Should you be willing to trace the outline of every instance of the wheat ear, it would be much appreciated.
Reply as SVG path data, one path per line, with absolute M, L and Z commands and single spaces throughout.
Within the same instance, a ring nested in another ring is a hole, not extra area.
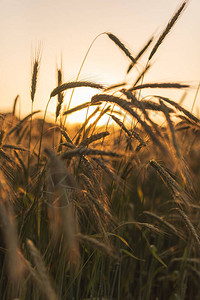
M 92 82 L 82 81 L 72 82 L 65 83 L 61 85 L 56 87 L 51 93 L 50 96 L 50 98 L 55 96 L 64 91 L 68 89 L 72 89 L 80 87 L 89 87 L 97 89 L 104 89 L 104 86 L 101 84 L 94 83 Z
M 173 83 L 168 82 L 166 83 L 149 83 L 143 84 L 136 86 L 134 86 L 128 90 L 132 91 L 135 90 L 140 90 L 146 88 L 160 88 L 177 89 L 188 88 L 191 86 L 187 84 Z
M 111 33 L 107 33 L 108 37 L 121 49 L 132 62 L 133 63 L 135 64 L 136 62 L 135 58 L 132 56 L 130 52 L 127 48 L 115 35 Z
M 64 235 L 65 244 L 68 257 L 70 264 L 73 270 L 77 271 L 79 267 L 80 261 L 80 255 L 78 242 L 75 236 L 78 231 L 78 222 L 77 213 L 74 204 L 76 198 L 77 186 L 76 182 L 72 175 L 69 171 L 65 166 L 63 161 L 58 157 L 55 154 L 51 149 L 45 147 L 45 152 L 49 159 L 47 167 L 48 171 L 47 181 L 49 181 L 48 187 L 50 187 L 49 194 L 51 195 L 53 194 L 58 195 L 58 199 L 60 207 L 61 225 L 61 231 Z
M 19 95 L 17 95 L 14 100 L 12 113 L 13 117 L 15 115 L 16 105 L 19 98 Z
M 125 100 L 118 97 L 104 94 L 100 94 L 102 95 L 96 95 L 92 97 L 91 101 L 94 102 L 102 101 L 115 103 L 119 106 L 125 110 L 137 120 L 142 126 L 149 135 L 154 143 L 165 153 L 166 151 L 165 147 L 162 144 L 155 134 L 153 132 L 151 128 L 146 122 L 142 120 L 138 114 L 131 108 L 131 102 L 129 102 Z
M 181 200 L 188 208 L 192 200 L 190 198 L 177 182 L 171 177 L 169 173 L 154 160 L 150 160 L 149 162 L 152 167 L 159 173 L 164 182 L 171 191 L 175 199 L 177 199 Z
M 62 105 L 64 98 L 64 97 L 63 93 L 58 93 L 57 96 L 57 100 L 56 115 L 56 119 L 57 119 L 60 113 Z M 57 83 L 58 87 L 62 85 L 62 67 L 61 65 L 61 69 L 57 69 Z
M 199 248 L 200 248 L 200 242 L 199 237 L 192 223 L 186 214 L 182 209 L 176 208 L 176 209 L 180 215 L 181 215 L 191 234 L 196 241 Z
M 31 99 L 33 103 L 34 101 L 37 85 L 38 73 L 39 69 L 40 57 L 39 53 L 38 53 L 35 58 L 33 64 L 33 68 L 31 82 Z
M 58 300 L 58 298 L 53 288 L 52 287 L 49 276 L 44 263 L 44 260 L 43 260 L 39 251 L 35 246 L 31 240 L 27 240 L 27 244 L 28 246 L 34 261 L 36 267 L 37 273 L 37 274 L 41 282 L 43 287 L 42 291 L 45 295 L 47 299 L 52 300 Z M 29 270 L 31 270 L 30 267 Z
M 145 45 L 140 51 L 135 58 L 136 63 L 148 48 L 151 44 L 154 38 L 155 37 L 151 37 Z M 131 63 L 128 68 L 127 70 L 127 74 L 130 72 L 134 65 L 134 63 Z
M 168 98 L 161 96 L 155 96 L 154 94 L 154 97 L 161 99 L 166 102 L 170 104 L 176 108 L 178 110 L 184 113 L 188 118 L 197 123 L 200 123 L 200 120 L 195 116 L 187 110 L 185 109 L 180 105 L 174 101 L 173 101 Z
M 168 23 L 166 27 L 162 33 L 161 34 L 158 40 L 154 46 L 149 56 L 149 61 L 150 61 L 163 41 L 170 31 L 180 16 L 186 5 L 188 1 L 184 1 L 177 11 L 175 13 L 171 19 Z

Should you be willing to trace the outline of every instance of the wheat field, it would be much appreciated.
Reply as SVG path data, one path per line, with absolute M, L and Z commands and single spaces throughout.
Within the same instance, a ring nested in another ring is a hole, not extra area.
M 182 98 L 179 103 L 162 95 L 162 90 L 175 89 L 186 91 L 191 88 L 189 84 L 178 82 L 145 82 L 145 76 L 151 67 L 151 62 L 170 31 L 181 15 L 188 1 L 183 2 L 158 38 L 153 37 L 142 47 L 140 52 L 135 56 L 117 36 L 109 32 L 104 33 L 117 48 L 126 56 L 129 63 L 127 74 L 139 66 L 141 57 L 149 52 L 146 65 L 136 78 L 109 86 L 105 86 L 99 83 L 79 80 L 81 68 L 76 81 L 63 83 L 63 68 L 57 68 L 57 85 L 51 93 L 42 119 L 37 118 L 38 111 L 34 111 L 34 102 L 37 95 L 37 85 L 39 78 L 40 54 L 36 55 L 33 61 L 30 95 L 31 111 L 26 117 L 20 119 L 16 112 L 19 96 L 15 98 L 11 113 L 0 114 L 0 274 L 0 299 L 34 299 L 77 299 L 124 299 L 151 300 L 200 299 L 199 283 L 200 273 L 200 206 L 199 202 L 200 188 L 200 155 L 199 148 L 200 118 L 184 107 Z M 73 108 L 73 90 L 85 87 L 95 89 L 96 94 L 86 102 Z M 84 122 L 75 126 L 67 123 L 68 116 L 84 110 L 86 116 Z M 56 101 L 55 122 L 47 122 L 46 117 L 50 101 Z M 142 97 L 142 92 L 147 89 L 155 90 L 155 96 Z M 65 93 L 68 89 L 72 91 L 70 102 L 65 105 Z M 99 125 L 103 116 L 107 116 L 107 125 Z

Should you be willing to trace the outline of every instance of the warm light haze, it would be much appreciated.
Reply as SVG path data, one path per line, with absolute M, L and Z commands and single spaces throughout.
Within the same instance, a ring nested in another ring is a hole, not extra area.
M 200 0 L 0 0 L 0 26 L 1 30 L 0 65 L 0 264 L 0 299 L 55 300 L 91 300 L 95 299 L 110 300 L 188 300 L 200 299 L 200 101 Z
M 1 15 L 0 19 L 1 33 L 1 40 L 0 55 L 1 59 L 0 78 L 0 88 L 1 92 L 0 111 L 11 111 L 14 98 L 19 94 L 21 103 L 21 115 L 29 113 L 31 108 L 30 92 L 32 60 L 37 49 L 41 48 L 41 59 L 37 89 L 34 105 L 34 110 L 39 109 L 44 110 L 51 91 L 56 87 L 56 67 L 60 67 L 61 57 L 65 82 L 76 80 L 77 74 L 86 52 L 94 38 L 99 34 L 106 31 L 111 32 L 121 39 L 131 51 L 134 56 L 154 33 L 157 38 L 181 2 L 180 0 L 144 0 L 138 1 L 132 0 L 88 0 L 80 1 L 74 0 L 70 1 L 58 0 L 1 0 Z M 199 0 L 192 0 L 159 49 L 153 59 L 153 66 L 145 78 L 145 82 L 171 82 L 175 81 L 190 83 L 193 87 L 189 92 L 184 103 L 187 109 L 191 109 L 200 77 L 200 20 L 199 16 L 200 6 Z M 80 79 L 98 82 L 107 85 L 120 82 L 124 79 L 129 62 L 122 52 L 110 41 L 106 35 L 101 35 L 94 44 L 88 56 L 81 73 Z M 82 88 L 76 91 L 72 100 L 71 107 L 89 100 L 94 93 L 99 92 L 89 89 Z M 167 95 L 178 101 L 182 95 L 184 91 L 174 91 L 167 91 Z M 54 114 L 57 100 L 56 97 L 51 100 L 48 112 Z M 71 117 L 71 121 L 78 121 L 86 115 L 82 112 Z M 137 67 L 141 71 L 145 65 L 147 56 L 146 55 Z M 66 106 L 70 95 L 71 91 L 67 91 L 65 99 Z M 199 106 L 199 96 L 193 111 L 196 113 Z M 128 78 L 134 80 L 137 74 L 133 72 Z M 163 96 L 164 91 L 157 91 L 162 93 Z

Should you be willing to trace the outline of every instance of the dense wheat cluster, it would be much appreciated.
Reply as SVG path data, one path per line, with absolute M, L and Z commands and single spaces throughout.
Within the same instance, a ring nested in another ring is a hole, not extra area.
M 42 120 L 36 118 L 38 111 L 34 111 L 34 102 L 37 97 L 37 86 L 40 62 L 39 55 L 33 61 L 30 102 L 33 110 L 23 120 L 16 117 L 16 107 L 19 96 L 15 99 L 12 113 L 0 114 L 0 266 L 1 270 L 0 287 L 0 299 L 51 299 L 142 299 L 199 299 L 200 257 L 200 207 L 199 203 L 200 157 L 198 136 L 200 131 L 200 119 L 172 99 L 162 96 L 162 89 L 181 89 L 185 91 L 191 86 L 177 82 L 145 82 L 145 73 L 150 70 L 150 62 L 165 38 L 179 17 L 188 2 L 184 1 L 157 39 L 152 37 L 135 57 L 131 53 L 118 37 L 111 33 L 104 33 L 126 56 L 130 64 L 127 70 L 129 76 L 143 54 L 149 51 L 146 67 L 132 80 L 110 86 L 79 80 L 79 73 L 76 81 L 63 83 L 62 68 L 57 69 L 57 87 L 52 91 Z M 73 98 L 64 110 L 65 90 L 86 87 L 95 88 L 97 93 L 92 98 L 76 107 L 70 107 Z M 68 115 L 85 109 L 86 115 L 85 122 L 74 127 L 65 121 Z M 49 123 L 45 120 L 49 102 L 57 100 L 55 123 Z M 156 89 L 154 96 L 142 97 L 143 89 Z M 104 116 L 108 117 L 107 124 L 100 127 L 99 123 Z

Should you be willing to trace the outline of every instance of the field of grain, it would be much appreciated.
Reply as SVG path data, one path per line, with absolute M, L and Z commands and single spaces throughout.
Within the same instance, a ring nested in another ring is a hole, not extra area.
M 0 295 L 1 300 L 14 299 L 47 299 L 51 300 L 62 299 L 124 299 L 151 300 L 200 299 L 199 283 L 200 275 L 200 206 L 199 202 L 200 188 L 200 152 L 199 147 L 200 119 L 190 111 L 186 110 L 181 102 L 162 96 L 163 89 L 180 89 L 186 92 L 191 86 L 177 82 L 145 82 L 145 75 L 150 68 L 152 59 L 183 11 L 187 2 L 185 0 L 156 40 L 153 36 L 134 58 L 131 53 L 118 37 L 111 33 L 104 33 L 124 54 L 130 62 L 127 74 L 137 67 L 141 57 L 149 51 L 148 59 L 145 68 L 133 82 L 125 82 L 110 86 L 104 86 L 98 83 L 79 80 L 80 70 L 76 81 L 63 83 L 62 68 L 57 70 L 57 87 L 52 91 L 42 119 L 37 118 L 38 111 L 34 111 L 34 104 L 39 76 L 40 58 L 37 54 L 33 61 L 30 101 L 33 110 L 24 118 L 17 117 L 16 108 L 18 101 L 18 95 L 10 113 L 0 115 Z M 87 102 L 73 108 L 73 93 L 70 101 L 64 110 L 65 90 L 73 89 L 88 87 L 98 92 Z M 87 114 L 83 124 L 71 125 L 67 122 L 68 115 L 82 110 Z M 49 101 L 57 101 L 54 123 L 45 121 Z M 155 96 L 142 97 L 143 89 L 155 89 Z M 105 115 L 109 121 L 103 126 L 98 124 Z

